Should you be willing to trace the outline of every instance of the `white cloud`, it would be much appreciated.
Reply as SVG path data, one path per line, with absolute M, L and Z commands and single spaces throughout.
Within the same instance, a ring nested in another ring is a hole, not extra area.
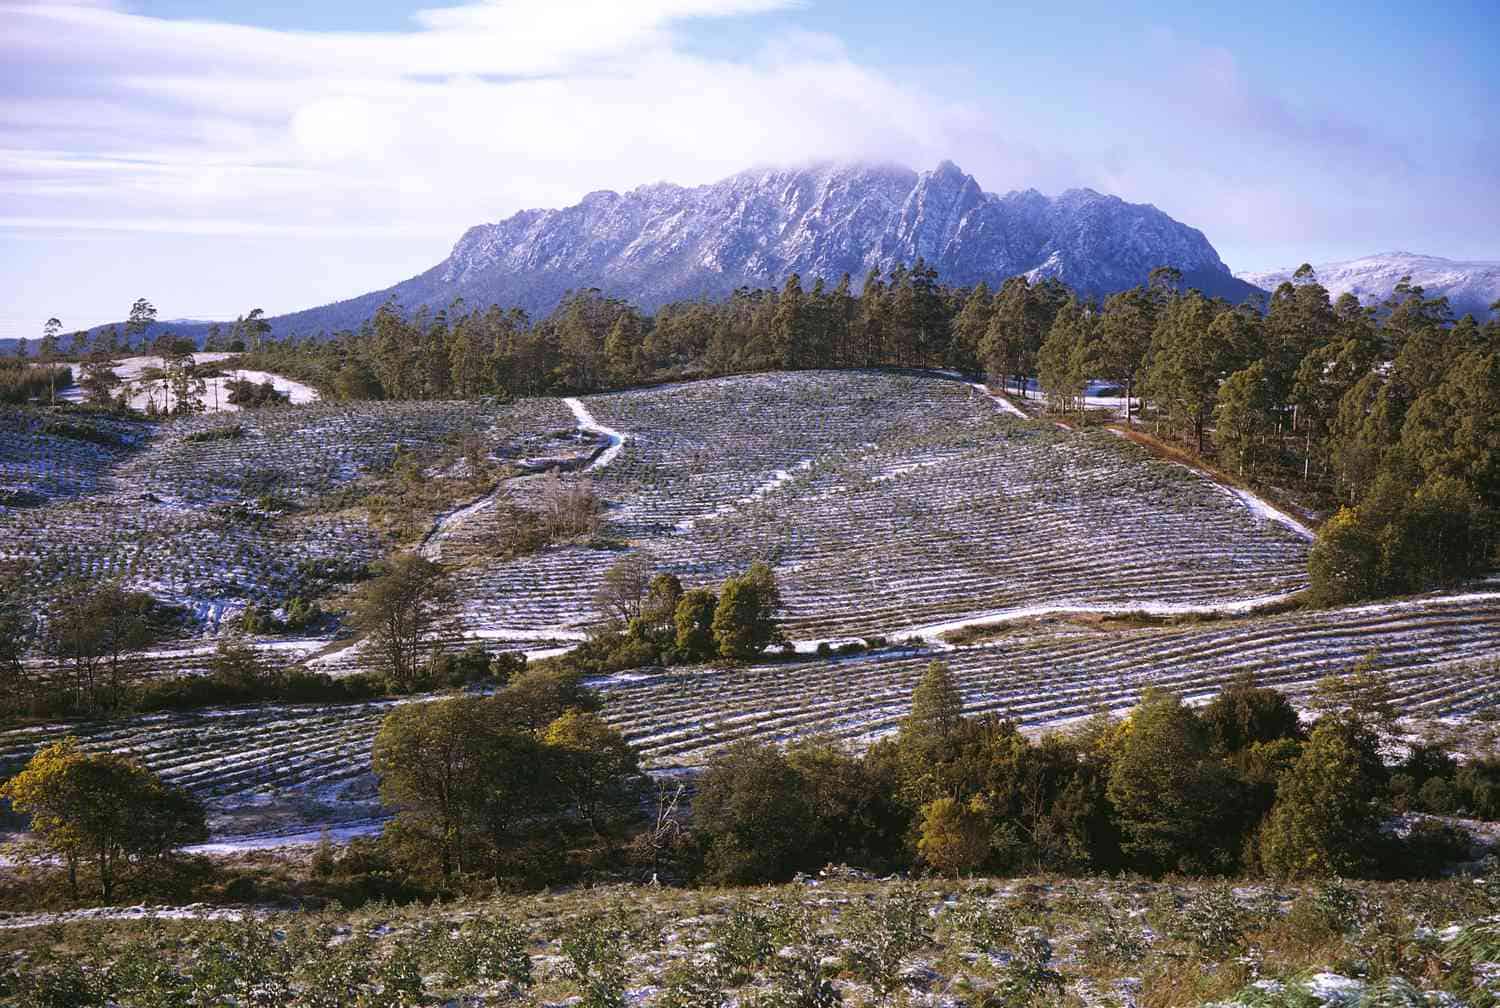
M 0 118 L 0 185 L 14 214 L 60 223 L 135 220 L 196 230 L 196 220 L 240 220 L 260 228 L 443 226 L 452 230 L 523 207 L 571 200 L 587 190 L 653 181 L 703 182 L 754 163 L 875 154 L 919 162 L 946 156 L 954 134 L 974 128 L 975 112 L 940 102 L 855 64 L 835 38 L 792 34 L 735 60 L 695 56 L 679 43 L 672 28 L 682 20 L 756 14 L 796 6 L 795 0 L 498 0 L 419 12 L 407 32 L 382 34 L 288 32 L 219 23 L 165 20 L 98 6 L 32 3 L 0 6 L 8 26 L 0 56 L 27 68 L 27 83 L 7 96 Z

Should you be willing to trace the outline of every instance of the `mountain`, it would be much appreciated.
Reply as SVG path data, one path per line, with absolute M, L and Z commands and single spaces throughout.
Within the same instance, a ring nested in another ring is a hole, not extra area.
M 536 317 L 547 312 L 570 290 L 595 287 L 650 311 L 671 300 L 724 297 L 737 288 L 778 286 L 794 271 L 809 285 L 819 276 L 831 284 L 848 271 L 857 290 L 868 270 L 926 259 L 947 283 L 1000 282 L 1015 274 L 1059 278 L 1087 295 L 1102 295 L 1143 283 L 1151 269 L 1168 264 L 1182 270 L 1187 284 L 1237 302 L 1263 293 L 1233 276 L 1202 232 L 1176 221 L 1152 205 L 1133 204 L 1086 189 L 1068 190 L 1053 200 L 1032 189 L 999 196 L 983 191 L 974 178 L 947 161 L 925 173 L 890 164 L 834 163 L 750 170 L 709 185 L 688 188 L 660 182 L 622 194 L 601 190 L 564 209 L 523 211 L 497 223 L 475 226 L 464 233 L 446 260 L 412 279 L 359 297 L 270 319 L 275 335 L 306 335 L 357 327 L 391 297 L 408 310 L 445 307 L 461 296 L 469 306 L 520 306 Z M 175 327 L 180 335 L 201 336 L 203 328 Z
M 1366 306 L 1384 301 L 1403 277 L 1410 276 L 1412 284 L 1422 286 L 1427 296 L 1447 296 L 1456 317 L 1471 314 L 1482 321 L 1488 317 L 1490 305 L 1500 299 L 1500 261 L 1458 261 L 1404 252 L 1390 252 L 1358 259 L 1314 265 L 1317 280 L 1336 298 L 1346 292 L 1355 294 Z M 1291 278 L 1295 268 L 1269 272 L 1243 272 L 1236 274 L 1240 279 L 1270 291 Z

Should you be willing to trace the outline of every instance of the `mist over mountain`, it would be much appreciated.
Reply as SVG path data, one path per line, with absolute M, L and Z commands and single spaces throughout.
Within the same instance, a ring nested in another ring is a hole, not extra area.
M 1500 261 L 1462 261 L 1398 251 L 1350 260 L 1313 264 L 1317 279 L 1335 299 L 1345 293 L 1353 293 L 1366 306 L 1385 301 L 1401 278 L 1409 276 L 1413 285 L 1421 286 L 1429 297 L 1446 296 L 1457 318 L 1469 313 L 1481 320 L 1488 318 L 1490 306 L 1500 299 Z M 1237 273 L 1236 277 L 1269 291 L 1289 280 L 1297 267 L 1291 267 L 1285 270 Z

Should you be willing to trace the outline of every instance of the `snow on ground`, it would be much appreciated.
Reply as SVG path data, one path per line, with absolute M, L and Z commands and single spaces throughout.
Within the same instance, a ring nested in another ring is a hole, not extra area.
M 276 374 L 256 370 L 235 368 L 226 377 L 205 378 L 205 390 L 199 398 L 207 412 L 238 412 L 240 407 L 229 402 L 228 383 L 238 379 L 244 379 L 258 385 L 269 381 L 277 391 L 287 396 L 291 404 L 298 405 L 318 401 L 320 394 L 311 387 Z M 123 358 L 114 362 L 113 369 L 122 380 L 131 408 L 144 412 L 153 401 L 159 410 L 171 410 L 175 405 L 175 399 L 165 381 L 145 378 L 148 369 L 164 369 L 165 358 L 147 355 Z M 86 398 L 84 391 L 76 384 L 81 376 L 77 365 L 68 365 L 74 369 L 74 384 L 59 395 L 67 401 L 80 402 Z M 192 354 L 195 364 L 214 364 L 237 356 L 229 353 L 209 352 Z
M 1296 592 L 1265 595 L 1218 603 L 1171 603 L 1144 601 L 1129 604 L 1055 603 L 1005 608 L 949 621 L 924 625 L 897 632 L 902 636 L 939 639 L 946 634 L 975 626 L 1048 616 L 1076 614 L 1103 615 L 1119 615 L 1142 613 L 1152 616 L 1166 616 L 1228 614 L 1242 614 L 1287 600 Z
M 607 438 L 611 444 L 584 471 L 591 471 L 604 468 L 616 458 L 622 449 L 626 436 L 620 432 L 599 423 L 585 405 L 578 398 L 568 397 L 563 400 L 577 419 L 579 425 L 584 431 L 600 434 Z
M 247 911 L 235 908 L 216 907 L 201 903 L 178 906 L 154 906 L 98 907 L 59 912 L 16 914 L 0 913 L 0 929 L 14 929 L 53 926 L 70 923 L 142 920 L 241 920 Z
M 814 460 L 810 458 L 799 461 L 792 469 L 777 469 L 770 479 L 749 494 L 730 502 L 720 505 L 712 511 L 696 517 L 684 519 L 678 522 L 675 527 L 678 532 L 690 532 L 697 523 L 708 521 L 725 516 L 746 505 L 755 503 L 794 479 L 796 471 L 807 471 L 812 467 Z
M 1225 487 L 1229 492 L 1244 503 L 1256 515 L 1266 520 L 1281 523 L 1309 541 L 1315 540 L 1316 535 L 1312 530 L 1286 513 L 1246 490 L 1232 487 Z
M 437 560 L 441 556 L 443 544 L 456 528 L 460 527 L 476 515 L 492 506 L 504 488 L 498 485 L 495 489 L 472 502 L 440 516 L 434 523 L 433 528 L 424 539 L 418 550 L 419 554 L 428 560 Z
M 329 842 L 342 844 L 359 837 L 378 835 L 388 820 L 382 817 L 365 821 L 286 833 L 272 832 L 226 837 L 215 841 L 184 847 L 185 853 L 222 856 L 253 851 L 274 850 L 318 845 L 326 838 Z

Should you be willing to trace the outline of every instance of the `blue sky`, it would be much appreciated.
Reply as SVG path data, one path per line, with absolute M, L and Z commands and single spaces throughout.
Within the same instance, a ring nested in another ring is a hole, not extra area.
M 1204 231 L 1232 269 L 1261 269 L 1400 249 L 1459 258 L 1500 259 L 1500 15 L 1495 4 L 1224 6 L 1222 13 L 1149 4 L 1079 3 L 1008 7 L 965 0 L 831 2 L 826 0 L 481 0 L 455 4 L 197 0 L 94 0 L 77 4 L 0 1 L 0 337 L 32 334 L 50 314 L 72 328 L 118 317 L 136 295 L 150 297 L 167 317 L 226 317 L 260 305 L 275 313 L 354 295 L 408 277 L 440 260 L 464 227 L 532 206 L 563 205 L 596 188 L 622 189 L 657 180 L 702 184 L 753 164 L 867 156 L 928 168 L 949 157 L 993 191 L 1087 186 L 1159 207 Z

